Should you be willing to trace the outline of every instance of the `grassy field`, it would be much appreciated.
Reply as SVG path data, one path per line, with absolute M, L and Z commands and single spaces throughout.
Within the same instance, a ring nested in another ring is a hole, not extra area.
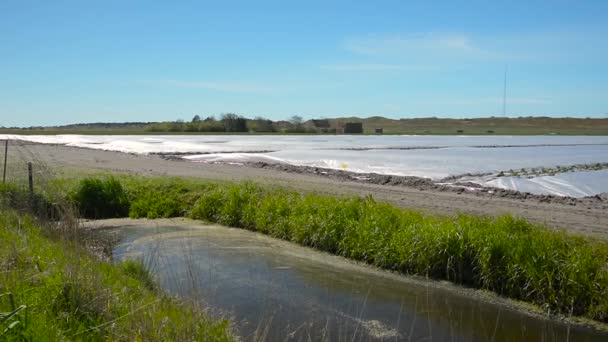
M 93 256 L 85 246 L 90 243 L 92 236 L 73 226 L 65 218 L 59 222 L 41 220 L 21 210 L 17 211 L 12 206 L 23 208 L 23 196 L 17 195 L 18 190 L 2 186 L 0 194 L 0 340 L 13 341 L 95 341 L 110 340 L 153 341 L 183 341 L 187 340 L 208 341 L 227 341 L 232 339 L 227 321 L 210 320 L 196 304 L 167 296 L 157 288 L 153 278 L 141 261 L 128 261 L 117 266 Z
M 356 117 L 329 119 L 331 127 L 348 122 L 363 122 L 364 134 L 375 134 L 375 128 L 382 128 L 385 134 L 451 135 L 544 135 L 548 134 L 565 135 L 608 135 L 608 118 L 559 118 L 537 117 L 507 118 L 496 117 L 467 119 L 426 118 L 404 119 L 392 119 L 376 116 L 367 118 L 360 118 Z M 109 124 L 97 124 L 21 129 L 0 128 L 0 134 L 78 134 L 101 135 L 115 135 L 176 134 L 180 135 L 217 134 L 287 134 L 285 133 L 271 133 L 193 132 L 153 132 L 145 130 L 145 123 L 126 124 L 115 124 L 105 127 Z M 311 121 L 304 123 L 305 127 L 311 127 Z
M 508 216 L 494 218 L 465 215 L 451 216 L 429 216 L 417 211 L 399 209 L 388 204 L 378 203 L 371 198 L 336 198 L 311 194 L 301 194 L 282 189 L 248 183 L 219 183 L 171 178 L 124 177 L 119 181 L 112 179 L 87 179 L 80 182 L 69 181 L 62 183 L 69 197 L 75 201 L 83 215 L 95 218 L 127 215 L 137 218 L 143 217 L 150 218 L 184 216 L 260 232 L 404 274 L 414 274 L 440 280 L 446 280 L 469 287 L 488 290 L 503 296 L 535 304 L 546 312 L 585 317 L 602 322 L 608 321 L 608 243 L 553 230 Z M 128 200 L 108 202 L 108 207 L 102 208 L 98 198 L 105 198 L 120 196 Z
M 376 128 L 382 128 L 385 134 L 408 134 L 431 135 L 453 135 L 457 134 L 476 135 L 544 135 L 548 134 L 567 135 L 608 135 L 608 118 L 602 119 L 556 118 L 540 117 L 506 118 L 497 117 L 468 119 L 454 119 L 422 118 L 394 120 L 381 117 L 372 117 L 367 119 L 349 118 L 336 119 L 342 122 L 363 122 L 365 134 L 373 134 Z

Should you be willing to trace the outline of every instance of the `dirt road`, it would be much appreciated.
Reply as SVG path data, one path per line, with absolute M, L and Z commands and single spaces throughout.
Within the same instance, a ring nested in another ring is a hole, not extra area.
M 404 208 L 420 209 L 430 213 L 453 214 L 459 212 L 486 215 L 495 215 L 508 213 L 556 228 L 565 228 L 570 230 L 608 238 L 608 210 L 601 206 L 588 206 L 580 203 L 573 205 L 554 203 L 542 203 L 536 200 L 489 197 L 479 197 L 472 194 L 429 190 L 421 190 L 415 187 L 382 185 L 340 180 L 317 175 L 284 172 L 278 170 L 257 168 L 248 166 L 209 164 L 167 160 L 155 155 L 139 155 L 63 146 L 22 143 L 21 146 L 11 146 L 12 152 L 43 162 L 56 171 L 67 170 L 86 170 L 124 172 L 145 175 L 165 175 L 185 177 L 195 177 L 212 180 L 249 180 L 294 188 L 298 190 L 334 195 L 365 195 L 372 194 L 377 200 L 389 202 Z

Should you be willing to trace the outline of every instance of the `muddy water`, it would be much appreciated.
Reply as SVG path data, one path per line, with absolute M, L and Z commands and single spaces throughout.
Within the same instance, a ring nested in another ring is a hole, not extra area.
M 343 259 L 314 251 L 243 230 L 212 226 L 152 226 L 141 224 L 112 229 L 122 239 L 113 252 L 116 261 L 131 257 L 143 258 L 152 265 L 162 287 L 172 293 L 182 296 L 192 296 L 207 306 L 212 307 L 215 314 L 229 316 L 234 320 L 237 332 L 247 340 L 257 337 L 267 340 L 316 340 L 324 338 L 331 340 L 358 340 L 509 341 L 608 341 L 608 335 L 589 329 L 537 318 L 518 312 L 503 305 L 499 305 L 431 283 L 398 276 L 354 264 Z

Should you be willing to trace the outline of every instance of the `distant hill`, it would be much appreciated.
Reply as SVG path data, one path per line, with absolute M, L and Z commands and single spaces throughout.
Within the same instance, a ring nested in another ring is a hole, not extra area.
M 102 129 L 123 128 L 143 128 L 153 122 L 133 122 L 115 123 L 111 123 L 99 122 L 97 123 L 83 123 L 58 126 L 49 127 L 49 128 L 72 129 Z
M 97 122 L 95 123 L 80 123 L 64 125 L 50 126 L 33 126 L 21 128 L 17 127 L 0 127 L 0 130 L 82 130 L 113 129 L 142 129 L 153 122 L 123 122 L 119 123 L 113 122 Z
M 515 135 L 542 134 L 559 134 L 608 135 L 608 118 L 566 118 L 532 117 L 509 118 L 497 117 L 462 119 L 434 118 L 392 119 L 377 116 L 366 118 L 352 117 L 331 119 L 332 126 L 346 122 L 362 122 L 365 134 L 373 134 L 376 128 L 382 128 L 385 134 L 511 134 Z

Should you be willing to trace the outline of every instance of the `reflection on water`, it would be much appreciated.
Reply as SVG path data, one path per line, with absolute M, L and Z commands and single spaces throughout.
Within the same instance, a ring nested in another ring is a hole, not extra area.
M 352 264 L 341 259 L 242 230 L 219 227 L 143 227 L 131 226 L 114 230 L 124 238 L 114 251 L 116 261 L 129 257 L 142 257 L 151 262 L 163 288 L 172 293 L 184 296 L 192 296 L 204 304 L 231 316 L 236 323 L 238 333 L 248 339 L 256 336 L 271 340 L 295 339 L 366 340 L 451 340 L 456 341 L 485 340 L 508 341 L 518 340 L 541 341 L 606 341 L 608 336 L 586 328 L 576 327 L 531 317 L 501 306 L 486 303 L 445 290 Z

